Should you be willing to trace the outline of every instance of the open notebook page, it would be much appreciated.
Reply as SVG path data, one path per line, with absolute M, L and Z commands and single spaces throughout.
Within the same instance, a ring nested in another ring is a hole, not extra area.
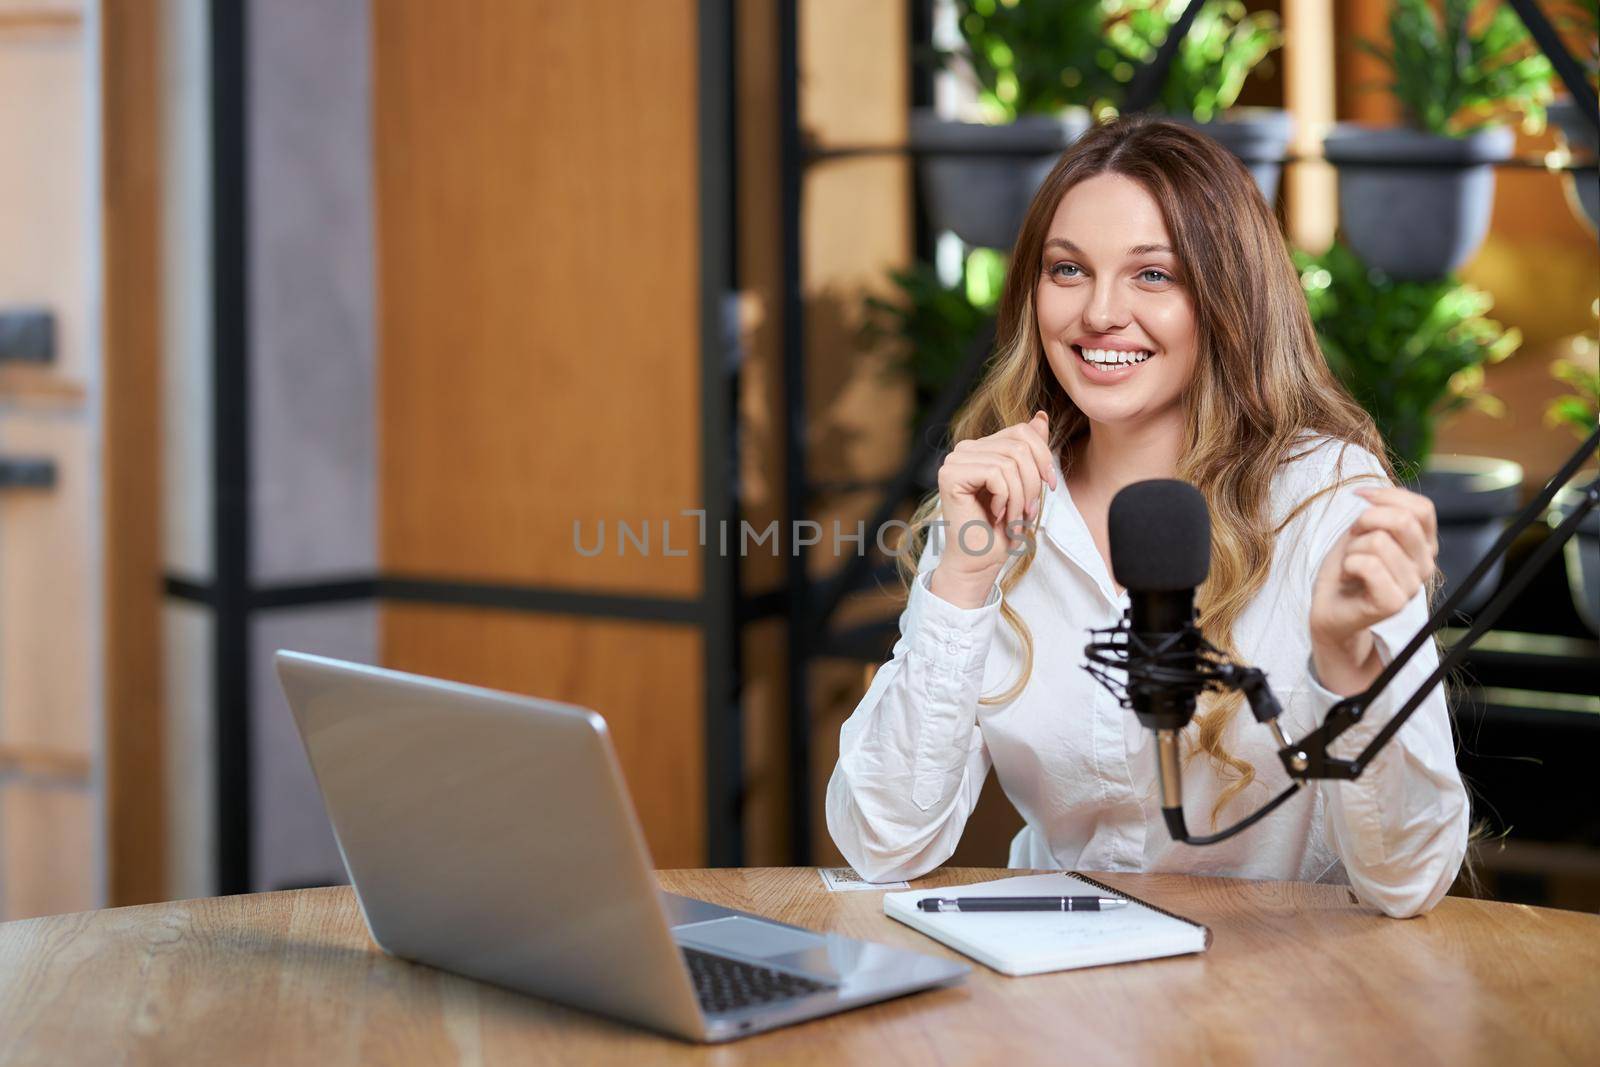
M 988 882 L 884 894 L 885 914 L 1004 974 L 1023 975 L 1200 952 L 1208 946 L 1211 932 L 1204 926 L 1155 908 L 1132 897 L 1079 876 L 1057 873 L 1007 878 Z M 1130 900 L 1129 907 L 1099 912 L 928 913 L 917 908 L 917 901 L 925 897 L 994 896 L 1032 896 L 1037 895 L 1111 895 Z

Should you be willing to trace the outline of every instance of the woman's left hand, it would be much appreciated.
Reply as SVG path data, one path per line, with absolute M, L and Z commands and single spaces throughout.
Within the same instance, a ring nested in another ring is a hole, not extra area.
M 1318 672 L 1332 689 L 1330 674 L 1346 673 L 1367 663 L 1373 651 L 1369 627 L 1396 614 L 1424 585 L 1434 571 L 1438 547 L 1436 514 L 1432 502 L 1422 495 L 1395 487 L 1373 487 L 1354 490 L 1373 505 L 1360 514 L 1331 550 L 1319 570 L 1313 590 L 1309 625 Z

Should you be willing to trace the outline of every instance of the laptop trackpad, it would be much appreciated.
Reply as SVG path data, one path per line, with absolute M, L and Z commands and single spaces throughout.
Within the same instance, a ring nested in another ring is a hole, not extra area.
M 826 939 L 822 936 L 737 916 L 732 916 L 709 921 L 673 927 L 674 939 L 698 948 L 747 957 L 765 958 L 817 948 L 825 944 Z

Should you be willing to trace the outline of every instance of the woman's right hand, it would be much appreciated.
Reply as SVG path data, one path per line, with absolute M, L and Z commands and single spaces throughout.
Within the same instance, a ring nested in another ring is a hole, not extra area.
M 962 607 L 981 606 L 1010 552 L 1013 539 L 1020 541 L 1025 528 L 1038 514 L 1043 485 L 1057 486 L 1048 443 L 1048 415 L 1042 410 L 1027 422 L 1009 426 L 987 437 L 957 442 L 938 471 L 941 517 L 947 525 L 934 533 L 941 538 L 942 553 L 929 585 L 936 595 Z

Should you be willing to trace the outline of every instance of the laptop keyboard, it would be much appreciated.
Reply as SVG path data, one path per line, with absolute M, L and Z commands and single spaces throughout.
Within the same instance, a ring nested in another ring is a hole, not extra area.
M 699 1001 L 706 1012 L 717 1013 L 799 997 L 833 987 L 822 982 L 680 946 L 692 976 Z

